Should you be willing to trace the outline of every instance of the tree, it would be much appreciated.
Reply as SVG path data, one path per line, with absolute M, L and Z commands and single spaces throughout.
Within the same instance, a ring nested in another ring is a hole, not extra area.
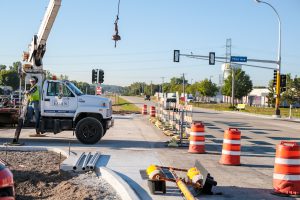
M 268 86 L 269 94 L 268 92 L 267 99 L 268 107 L 275 107 L 275 102 L 276 100 L 275 95 L 276 91 L 275 93 L 275 88 L 273 86 L 273 80 L 270 80 Z
M 2 70 L 6 70 L 6 65 L 0 65 L 0 72 Z
M 252 91 L 253 87 L 252 81 L 251 81 L 249 76 L 241 69 L 237 69 L 235 70 L 234 71 L 233 69 L 235 78 L 234 79 L 234 88 L 235 98 L 240 99 L 245 96 L 246 96 Z M 227 79 L 225 79 L 225 83 L 222 89 L 222 94 L 226 96 L 231 96 L 232 84 L 232 70 L 231 72 Z
M 199 84 L 199 86 L 198 91 L 199 91 L 201 95 L 208 97 L 212 97 L 216 95 L 218 91 L 218 88 L 216 84 L 211 82 L 210 80 L 206 79 L 202 81 Z
M 15 91 L 19 86 L 19 77 L 17 71 L 16 71 L 12 69 L 10 70 L 1 70 L 0 73 L 0 85 L 9 86 L 11 86 Z
M 293 81 L 293 86 L 295 90 L 295 95 L 299 102 L 300 100 L 300 78 L 296 78 L 298 77 L 296 76 Z
M 291 78 L 291 74 L 287 74 L 287 77 L 286 82 L 287 80 L 286 86 L 286 90 L 282 95 L 282 101 L 286 101 L 289 105 L 291 105 L 298 102 L 300 98 L 300 93 L 299 88 L 300 90 L 299 78 L 295 77 L 294 79 Z

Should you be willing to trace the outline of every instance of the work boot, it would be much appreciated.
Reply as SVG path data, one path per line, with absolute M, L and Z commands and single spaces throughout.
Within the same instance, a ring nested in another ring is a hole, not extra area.
M 36 128 L 36 135 L 40 135 L 41 133 L 38 128 L 37 130 Z

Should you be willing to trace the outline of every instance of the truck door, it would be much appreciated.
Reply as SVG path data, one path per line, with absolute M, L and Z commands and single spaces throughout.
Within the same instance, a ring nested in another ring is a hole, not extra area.
M 73 117 L 76 111 L 77 107 L 77 97 L 67 86 L 64 82 L 50 81 L 48 81 L 48 85 L 46 91 L 44 91 L 44 96 L 42 104 L 42 116 L 48 116 L 67 117 Z

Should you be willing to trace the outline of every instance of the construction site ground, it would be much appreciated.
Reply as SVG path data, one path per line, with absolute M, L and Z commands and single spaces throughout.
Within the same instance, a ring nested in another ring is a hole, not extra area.
M 229 117 L 220 112 L 204 110 L 197 110 L 198 114 L 203 117 L 198 116 L 198 120 L 202 118 L 206 125 L 206 154 L 190 154 L 187 147 L 173 148 L 166 147 L 166 142 L 170 140 L 170 137 L 166 136 L 149 121 L 149 116 L 137 115 L 131 115 L 115 116 L 115 126 L 109 130 L 99 143 L 95 145 L 83 145 L 78 142 L 72 132 L 64 132 L 56 135 L 50 134 L 46 134 L 47 137 L 40 138 L 28 137 L 35 132 L 32 129 L 22 130 L 20 141 L 25 143 L 26 146 L 41 146 L 56 147 L 68 151 L 70 145 L 72 151 L 101 151 L 101 156 L 98 165 L 105 166 L 117 172 L 123 179 L 127 181 L 139 196 L 142 200 L 152 199 L 165 200 L 182 199 L 180 192 L 174 183 L 167 183 L 167 193 L 154 195 L 151 194 L 147 185 L 147 180 L 143 173 L 146 168 L 152 164 L 182 168 L 188 168 L 193 167 L 196 159 L 202 164 L 214 178 L 218 182 L 217 186 L 213 188 L 213 193 L 223 193 L 220 195 L 208 195 L 196 197 L 200 199 L 280 199 L 284 198 L 272 195 L 272 179 L 276 144 L 279 143 L 278 137 L 287 137 L 298 142 L 300 141 L 299 131 L 300 127 L 298 122 L 287 125 L 280 121 L 273 121 L 267 119 L 268 128 L 254 127 L 246 124 L 258 119 L 254 117 L 248 117 L 233 114 Z M 228 126 L 236 126 L 242 130 L 242 145 L 241 166 L 225 166 L 218 163 L 221 156 L 223 133 Z M 2 144 L 12 140 L 14 133 L 14 129 L 8 128 L 2 128 L 0 131 L 0 141 Z M 142 102 L 138 105 L 142 106 Z
M 14 176 L 16 196 L 16 200 L 29 200 L 40 199 L 55 200 L 59 199 L 64 200 L 91 199 L 97 199 L 116 200 L 120 199 L 113 188 L 100 177 L 98 177 L 93 173 L 88 172 L 84 173 L 66 172 L 60 170 L 60 164 L 66 157 L 50 151 L 27 152 L 29 151 L 0 151 L 0 157 L 8 163 L 7 166 L 12 172 Z

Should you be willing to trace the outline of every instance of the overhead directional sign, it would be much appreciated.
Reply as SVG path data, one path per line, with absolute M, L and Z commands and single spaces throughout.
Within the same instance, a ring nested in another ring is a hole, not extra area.
M 233 62 L 247 62 L 247 57 L 245 56 L 231 56 L 231 57 L 230 61 Z

